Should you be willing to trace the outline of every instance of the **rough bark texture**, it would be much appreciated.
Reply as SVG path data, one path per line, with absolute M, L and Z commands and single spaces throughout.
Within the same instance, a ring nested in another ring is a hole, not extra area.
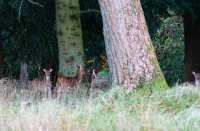
M 185 13 L 184 17 L 183 15 L 184 21 L 184 27 L 185 45 L 185 81 L 194 81 L 194 76 L 192 75 L 192 71 L 199 73 L 200 71 L 200 52 L 199 54 L 200 48 L 200 19 L 193 16 L 192 15 L 192 14 Z
M 140 84 L 143 84 L 147 82 L 158 81 L 156 80 L 162 81 L 166 86 L 165 80 L 161 72 L 150 38 L 145 20 L 142 8 L 139 0 L 99 0 L 100 5 L 103 19 L 104 30 L 104 34 L 108 59 L 112 82 L 112 84 L 117 85 L 132 89 L 136 87 Z
M 82 35 L 80 19 L 80 15 L 79 0 L 56 0 L 56 18 L 57 30 L 57 34 L 59 53 L 59 74 L 61 74 L 65 76 L 73 76 L 77 73 L 76 69 L 75 64 L 83 64 L 82 55 L 83 57 L 83 48 Z

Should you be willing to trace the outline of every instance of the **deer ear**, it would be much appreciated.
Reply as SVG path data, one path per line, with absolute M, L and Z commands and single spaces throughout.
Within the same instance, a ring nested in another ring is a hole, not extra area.
M 50 69 L 50 72 L 54 71 L 52 70 L 54 69 Z
M 192 74 L 195 75 L 195 73 L 196 72 L 192 71 Z
M 75 66 L 78 68 L 81 66 L 77 64 Z
M 44 70 L 42 71 L 46 73 L 46 69 L 42 69 Z

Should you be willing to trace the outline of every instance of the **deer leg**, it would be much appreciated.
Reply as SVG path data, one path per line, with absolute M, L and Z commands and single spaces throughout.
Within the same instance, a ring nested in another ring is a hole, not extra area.
M 52 94 L 51 93 L 51 88 L 49 86 L 47 90 L 48 92 L 47 91 L 48 95 L 47 93 L 48 96 L 46 97 L 51 98 Z
M 45 86 L 44 91 L 44 98 L 47 98 L 48 89 L 49 88 Z
M 77 86 L 77 93 L 79 91 L 80 87 L 80 80 L 76 86 Z
M 58 87 L 58 92 L 57 90 L 58 98 L 59 99 L 61 99 L 62 95 L 63 84 L 61 82 Z

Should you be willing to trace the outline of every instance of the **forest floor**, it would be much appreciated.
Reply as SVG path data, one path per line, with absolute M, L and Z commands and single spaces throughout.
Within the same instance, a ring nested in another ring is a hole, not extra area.
M 97 97 L 88 97 L 86 91 L 83 89 L 76 93 L 67 95 L 64 99 L 60 100 L 52 99 L 41 99 L 37 91 L 16 91 L 18 90 L 9 88 L 5 89 L 1 88 L 0 93 L 0 131 L 89 131 L 142 131 L 172 131 L 176 130 L 185 131 L 200 130 L 200 89 L 194 87 L 190 85 L 180 85 L 161 92 L 154 92 L 151 94 L 140 90 L 132 92 L 128 92 L 118 87 L 111 89 L 106 92 L 101 92 Z

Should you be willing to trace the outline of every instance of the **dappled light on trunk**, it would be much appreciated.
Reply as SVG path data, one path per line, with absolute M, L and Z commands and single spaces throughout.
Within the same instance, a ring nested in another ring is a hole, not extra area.
M 103 19 L 104 29 L 104 34 L 107 54 L 111 77 L 112 83 L 114 85 L 120 85 L 130 89 L 135 88 L 139 85 L 143 83 L 158 80 L 165 82 L 165 80 L 160 70 L 151 41 L 148 31 L 144 16 L 140 2 L 140 0 L 134 0 L 136 1 L 128 0 L 125 1 L 121 0 L 116 1 L 114 0 L 99 0 L 100 5 Z

